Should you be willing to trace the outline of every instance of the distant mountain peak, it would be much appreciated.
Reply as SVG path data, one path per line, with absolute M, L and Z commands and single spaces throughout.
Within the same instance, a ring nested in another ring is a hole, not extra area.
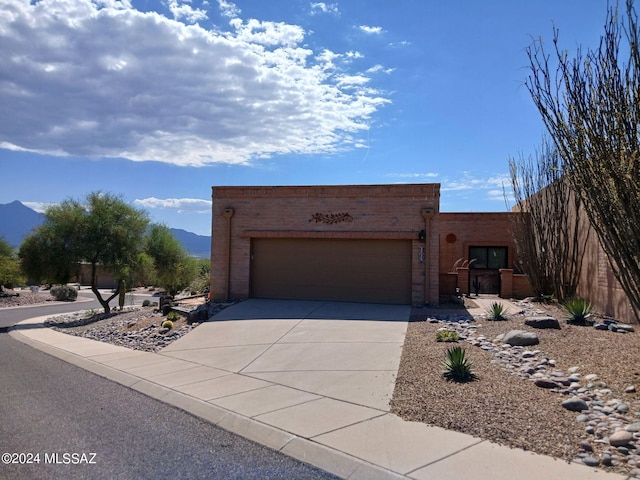
M 8 243 L 14 247 L 18 247 L 22 242 L 22 240 L 36 228 L 42 224 L 44 220 L 44 215 L 33 210 L 16 200 L 7 204 L 0 204 L 0 237 L 3 237 Z
M 44 215 L 35 211 L 17 200 L 6 204 L 0 204 L 0 237 L 4 238 L 8 243 L 14 247 L 19 247 L 25 237 L 44 222 Z M 188 253 L 197 257 L 208 258 L 210 254 L 211 237 L 199 235 L 182 229 L 169 228 L 173 235 L 183 246 Z

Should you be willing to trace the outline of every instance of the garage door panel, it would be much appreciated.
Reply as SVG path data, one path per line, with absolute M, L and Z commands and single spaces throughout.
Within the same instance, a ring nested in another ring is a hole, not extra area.
M 317 239 L 252 239 L 251 291 L 252 297 L 269 298 L 312 299 L 410 304 L 411 278 L 411 242 L 406 240 Z

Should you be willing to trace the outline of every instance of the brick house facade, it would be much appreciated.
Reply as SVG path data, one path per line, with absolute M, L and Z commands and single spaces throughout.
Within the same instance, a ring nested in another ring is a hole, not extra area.
M 211 291 L 213 299 L 258 297 L 263 298 L 292 298 L 416 304 L 439 303 L 439 184 L 398 185 L 244 187 L 212 187 L 212 201 Z
M 511 213 L 439 213 L 440 184 L 398 184 L 392 185 L 244 187 L 213 187 L 211 271 L 212 299 L 260 297 L 265 298 L 313 299 L 412 304 L 438 304 L 441 298 L 455 294 L 456 286 L 464 293 L 473 293 L 474 282 L 482 280 L 481 293 L 495 293 L 506 297 L 531 295 L 526 276 L 517 274 L 514 246 L 510 235 Z M 464 262 L 471 254 L 489 256 L 503 255 L 503 263 L 486 258 L 484 268 L 475 268 L 479 263 Z
M 527 276 L 522 274 L 518 266 L 517 254 L 511 231 L 514 213 L 489 212 L 491 213 L 439 213 L 439 237 L 440 249 L 439 266 L 441 295 L 453 295 L 457 286 L 463 294 L 473 294 L 478 289 L 480 293 L 497 294 L 506 298 L 514 297 L 521 298 L 533 295 Z

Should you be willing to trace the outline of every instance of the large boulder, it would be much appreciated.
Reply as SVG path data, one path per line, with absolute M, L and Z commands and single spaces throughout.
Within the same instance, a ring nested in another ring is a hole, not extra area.
M 539 339 L 536 333 L 532 332 L 525 331 L 519 330 L 513 330 L 504 335 L 503 342 L 513 346 L 526 346 L 535 345 L 539 343 Z
M 525 320 L 525 324 L 533 328 L 544 329 L 561 329 L 559 321 L 555 318 L 550 316 L 534 316 L 532 317 L 527 317 Z

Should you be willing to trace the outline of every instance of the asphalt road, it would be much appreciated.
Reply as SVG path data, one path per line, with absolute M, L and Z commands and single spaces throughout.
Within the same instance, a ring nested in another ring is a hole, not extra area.
M 0 336 L 0 417 L 0 479 L 192 479 L 335 479 L 332 475 L 216 427 L 191 415 L 27 346 L 2 332 Z M 96 308 L 87 303 L 0 310 L 0 326 L 10 325 L 22 319 L 77 309 Z

